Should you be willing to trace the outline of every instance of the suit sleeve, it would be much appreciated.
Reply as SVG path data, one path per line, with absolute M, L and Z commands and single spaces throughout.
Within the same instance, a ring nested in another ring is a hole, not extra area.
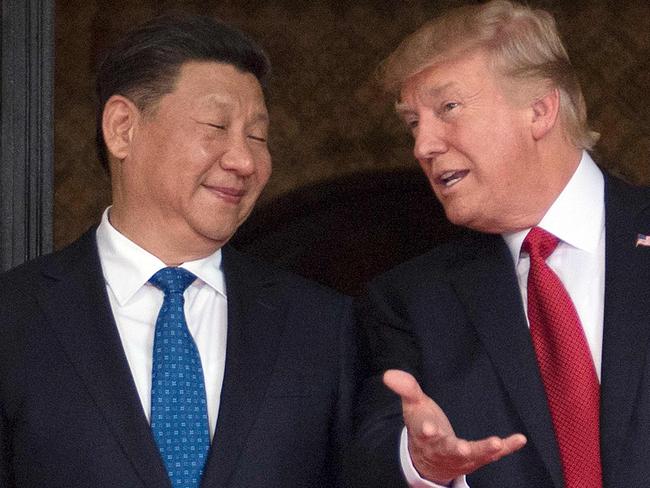
M 362 379 L 357 397 L 355 413 L 355 432 L 350 455 L 349 472 L 350 484 L 356 488 L 368 488 L 380 486 L 393 487 L 408 487 L 401 470 L 399 449 L 401 432 L 404 426 L 400 401 L 398 396 L 391 392 L 383 385 L 382 378 L 384 370 L 395 368 L 407 371 L 419 379 L 419 360 L 420 354 L 407 323 L 400 315 L 399 305 L 392 302 L 394 298 L 390 293 L 382 291 L 381 285 L 370 286 L 366 295 L 357 302 L 355 309 Z
M 328 464 L 333 469 L 330 477 L 336 487 L 347 487 L 343 468 L 347 458 L 346 454 L 350 446 L 352 435 L 352 422 L 353 404 L 357 388 L 358 378 L 358 358 L 356 342 L 354 336 L 354 325 L 351 299 L 346 299 L 338 322 L 340 333 L 338 337 L 338 355 L 339 361 L 337 402 L 335 414 L 336 418 L 333 424 L 331 437 L 332 441 L 328 454 L 330 458 Z

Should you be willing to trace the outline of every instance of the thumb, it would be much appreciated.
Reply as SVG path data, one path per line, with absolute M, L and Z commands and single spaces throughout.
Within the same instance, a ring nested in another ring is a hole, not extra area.
M 388 388 L 401 397 L 402 402 L 405 404 L 412 404 L 417 403 L 426 397 L 415 378 L 410 374 L 404 371 L 392 369 L 394 370 L 387 370 L 383 376 L 383 382 Z

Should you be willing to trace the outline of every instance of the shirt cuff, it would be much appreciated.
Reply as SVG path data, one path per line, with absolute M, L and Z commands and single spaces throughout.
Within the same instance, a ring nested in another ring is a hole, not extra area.
M 402 470 L 407 482 L 411 488 L 469 488 L 464 475 L 453 480 L 451 485 L 439 485 L 424 479 L 420 476 L 413 464 L 408 449 L 408 436 L 406 427 L 404 427 L 400 439 L 400 462 Z

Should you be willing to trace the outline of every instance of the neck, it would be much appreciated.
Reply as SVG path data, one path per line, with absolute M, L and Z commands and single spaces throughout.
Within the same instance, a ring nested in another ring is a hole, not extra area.
M 556 144 L 539 144 L 535 155 L 536 159 L 534 164 L 535 172 L 532 179 L 526 183 L 524 192 L 520 194 L 514 205 L 509 209 L 507 219 L 492 223 L 484 231 L 492 233 L 508 233 L 517 232 L 537 226 L 570 181 L 580 163 L 582 151 L 571 144 Z
M 520 224 L 508 231 L 518 231 L 536 226 L 541 220 L 565 188 L 579 166 L 582 154 L 582 150 L 567 142 L 562 144 L 540 145 L 539 166 L 541 177 L 539 183 L 540 187 L 539 198 L 531 212 L 522 218 Z
M 214 253 L 223 246 L 225 242 L 215 241 L 193 233 L 184 237 L 169 227 L 162 227 L 164 231 L 161 236 L 161 226 L 152 224 L 144 215 L 122 212 L 121 207 L 114 203 L 109 214 L 109 222 L 116 230 L 140 247 L 155 256 L 169 266 L 177 266 L 186 262 L 204 258 Z

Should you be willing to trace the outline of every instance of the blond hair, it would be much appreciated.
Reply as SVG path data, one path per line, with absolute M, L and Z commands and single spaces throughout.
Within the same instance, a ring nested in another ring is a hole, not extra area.
M 466 6 L 454 9 L 428 22 L 404 40 L 394 52 L 380 65 L 379 74 L 384 89 L 391 94 L 397 94 L 406 80 L 429 66 L 457 58 L 476 50 L 483 50 L 488 54 L 490 65 L 495 72 L 518 84 L 557 88 L 560 93 L 560 113 L 567 135 L 573 144 L 579 148 L 591 149 L 600 136 L 588 127 L 585 102 L 576 74 L 561 40 L 552 14 L 542 10 L 537 10 L 506 0 L 493 0 L 485 4 Z

